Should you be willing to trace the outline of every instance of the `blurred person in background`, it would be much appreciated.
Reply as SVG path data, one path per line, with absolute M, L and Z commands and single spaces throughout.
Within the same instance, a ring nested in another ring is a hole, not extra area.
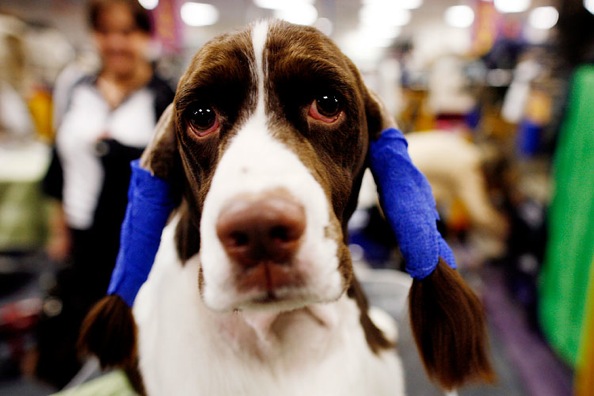
M 60 105 L 53 157 L 43 184 L 44 191 L 58 202 L 51 224 L 47 255 L 54 261 L 68 264 L 58 272 L 56 285 L 49 293 L 44 306 L 44 316 L 39 326 L 36 376 L 60 389 L 69 382 L 82 366 L 75 351 L 80 325 L 89 308 L 105 294 L 118 252 L 120 229 L 125 212 L 130 174 L 130 161 L 138 157 L 151 138 L 157 120 L 173 98 L 174 93 L 169 84 L 157 75 L 149 56 L 152 30 L 150 14 L 135 0 L 91 0 L 88 5 L 88 17 L 100 63 L 95 73 L 84 73 L 80 70 L 61 81 L 68 81 L 65 85 L 55 87 L 66 101 Z
M 31 137 L 34 131 L 33 121 L 24 97 L 24 72 L 26 64 L 25 45 L 23 38 L 26 28 L 25 23 L 13 16 L 0 13 L 0 143 L 18 138 Z

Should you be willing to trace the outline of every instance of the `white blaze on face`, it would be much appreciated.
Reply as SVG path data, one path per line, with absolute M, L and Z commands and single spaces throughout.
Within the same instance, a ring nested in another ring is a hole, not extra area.
M 284 308 L 297 304 L 334 300 L 340 296 L 343 288 L 342 278 L 338 270 L 337 241 L 327 236 L 326 229 L 330 228 L 330 208 L 327 197 L 322 188 L 298 157 L 290 148 L 274 138 L 268 129 L 265 109 L 264 74 L 263 67 L 266 63 L 263 58 L 264 48 L 268 31 L 268 23 L 259 23 L 253 28 L 252 37 L 256 60 L 254 77 L 258 79 L 258 98 L 256 110 L 239 129 L 237 135 L 233 137 L 217 165 L 210 189 L 205 200 L 201 221 L 201 249 L 200 256 L 204 282 L 202 293 L 206 305 L 212 309 L 221 311 L 250 306 L 245 296 L 238 292 L 235 285 L 235 270 L 216 234 L 216 223 L 223 207 L 238 196 L 263 193 L 272 190 L 282 189 L 289 192 L 304 207 L 306 215 L 306 227 L 303 239 L 293 264 L 305 283 L 298 288 L 277 291 L 280 297 L 299 300 L 288 303 Z

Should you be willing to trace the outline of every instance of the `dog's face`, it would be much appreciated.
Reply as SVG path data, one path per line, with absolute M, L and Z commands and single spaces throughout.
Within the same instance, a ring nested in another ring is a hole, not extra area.
M 195 56 L 188 70 L 180 80 L 174 104 L 151 149 L 152 168 L 170 179 L 175 171 L 172 164 L 178 162 L 183 169 L 184 202 L 178 235 L 180 250 L 199 251 L 201 293 L 206 306 L 218 311 L 258 308 L 284 310 L 337 299 L 352 283 L 352 267 L 345 234 L 346 224 L 355 207 L 371 135 L 379 133 L 381 122 L 380 109 L 363 84 L 357 70 L 330 40 L 315 29 L 277 21 L 257 23 L 244 31 L 219 37 L 206 44 Z

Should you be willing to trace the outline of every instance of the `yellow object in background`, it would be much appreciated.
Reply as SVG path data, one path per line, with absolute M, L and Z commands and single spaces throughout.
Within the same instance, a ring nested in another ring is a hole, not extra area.
M 526 118 L 537 125 L 547 125 L 550 121 L 552 113 L 552 99 L 550 93 L 541 87 L 536 87 L 531 90 L 526 106 L 525 113 Z
M 52 95 L 49 89 L 42 86 L 38 86 L 33 89 L 33 91 L 29 97 L 28 104 L 29 110 L 30 110 L 37 134 L 43 141 L 51 141 L 53 138 L 52 111 L 53 113 Z
M 460 232 L 464 231 L 468 229 L 470 225 L 470 220 L 469 216 L 468 211 L 462 200 L 457 198 L 452 203 L 446 216 L 446 221 L 448 228 L 452 231 L 456 232 Z

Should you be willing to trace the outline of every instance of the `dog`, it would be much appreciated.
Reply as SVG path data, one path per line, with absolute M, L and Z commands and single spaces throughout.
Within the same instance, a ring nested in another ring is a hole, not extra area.
M 141 158 L 142 167 L 168 181 L 179 194 L 179 204 L 164 231 L 151 273 L 137 295 L 133 308 L 137 347 L 129 349 L 135 357 L 124 360 L 139 369 L 137 388 L 148 395 L 404 395 L 403 371 L 395 349 L 394 322 L 372 318 L 366 297 L 355 276 L 347 243 L 347 223 L 356 206 L 371 141 L 394 123 L 375 96 L 366 87 L 356 67 L 328 38 L 314 28 L 274 20 L 255 23 L 243 30 L 216 37 L 199 50 L 179 82 L 174 101 L 159 121 L 154 139 Z M 454 322 L 463 322 L 461 333 L 476 330 L 454 314 Z M 467 366 L 477 363 L 463 351 L 460 360 Z M 458 384 L 454 379 L 442 382 L 448 389 Z M 434 348 L 423 336 L 419 343 Z M 91 312 L 91 323 L 102 315 Z M 108 348 L 91 348 L 100 354 Z M 431 372 L 434 362 L 426 363 Z

